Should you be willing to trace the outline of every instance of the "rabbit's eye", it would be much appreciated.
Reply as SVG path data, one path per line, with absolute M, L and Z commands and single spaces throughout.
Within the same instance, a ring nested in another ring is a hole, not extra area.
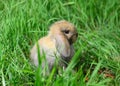
M 69 30 L 65 30 L 64 32 L 65 34 L 69 34 Z

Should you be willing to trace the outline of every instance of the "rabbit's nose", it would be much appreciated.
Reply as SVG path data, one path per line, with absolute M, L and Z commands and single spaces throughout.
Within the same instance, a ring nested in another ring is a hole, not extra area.
M 70 45 L 75 42 L 78 36 L 77 32 L 76 34 L 75 34 L 68 40 Z
M 73 41 L 71 38 L 68 40 L 70 45 L 74 42 Z

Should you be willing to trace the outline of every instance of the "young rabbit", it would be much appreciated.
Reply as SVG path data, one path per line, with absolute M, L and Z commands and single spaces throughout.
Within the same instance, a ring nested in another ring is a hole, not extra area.
M 51 25 L 50 30 L 47 36 L 44 37 L 39 40 L 38 42 L 40 53 L 40 55 L 43 55 L 43 53 L 45 54 L 47 63 L 48 63 L 49 70 L 51 71 L 55 63 L 56 57 L 61 58 L 59 59 L 63 59 L 59 61 L 58 64 L 59 65 L 62 67 L 66 67 L 67 66 L 65 62 L 69 62 L 73 56 L 74 55 L 74 51 L 73 46 L 72 44 L 76 41 L 78 34 L 75 27 L 74 26 L 74 25 L 69 22 L 65 20 L 60 20 L 62 21 L 55 22 L 55 23 Z M 33 48 L 31 50 L 31 54 L 30 56 L 35 65 L 38 66 L 38 53 L 37 44 L 35 44 Z M 45 63 L 45 62 L 42 62 L 42 66 L 44 69 Z

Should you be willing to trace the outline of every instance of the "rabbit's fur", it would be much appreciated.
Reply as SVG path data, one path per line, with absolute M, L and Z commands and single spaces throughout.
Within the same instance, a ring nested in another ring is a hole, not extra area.
M 72 24 L 69 22 L 65 20 L 60 20 L 62 21 L 55 22 L 55 23 L 51 25 L 50 30 L 47 36 L 44 37 L 39 40 L 38 43 L 40 51 L 40 55 L 43 55 L 43 53 L 45 54 L 47 63 L 48 63 L 48 66 L 50 70 L 52 69 L 54 64 L 55 64 L 56 57 L 57 57 L 61 59 L 62 59 L 58 64 L 62 67 L 66 67 L 66 66 L 65 62 L 69 62 L 73 56 L 74 55 L 74 51 L 73 46 L 72 44 L 76 41 L 78 33 L 77 35 L 77 33 L 76 29 L 73 24 Z M 33 48 L 32 48 L 30 53 L 32 54 L 30 56 L 35 65 L 38 66 L 38 53 L 37 44 L 35 44 Z M 45 63 L 45 62 L 42 62 L 42 66 L 44 69 Z M 65 61 L 62 61 L 63 60 Z

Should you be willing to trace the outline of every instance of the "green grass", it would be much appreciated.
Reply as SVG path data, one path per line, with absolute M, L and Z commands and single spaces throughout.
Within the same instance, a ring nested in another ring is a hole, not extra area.
M 0 0 L 0 86 L 28 86 L 36 85 L 51 86 L 120 86 L 120 1 L 118 0 L 67 0 L 69 1 L 63 0 Z M 62 20 L 63 19 L 68 20 L 74 24 L 77 28 L 79 35 L 77 41 L 74 45 L 75 47 L 76 53 L 74 57 L 66 70 L 60 75 L 53 76 L 54 69 L 50 77 L 46 78 L 40 75 L 40 70 L 34 67 L 31 63 L 29 56 L 29 52 L 32 47 L 37 40 L 43 36 L 47 34 L 49 26 L 54 22 L 58 20 Z M 104 72 L 107 71 L 113 78 L 109 76 L 107 77 L 104 76 L 108 74 Z M 75 72 L 71 72 L 73 68 L 78 70 Z M 100 74 L 99 71 L 103 71 Z

